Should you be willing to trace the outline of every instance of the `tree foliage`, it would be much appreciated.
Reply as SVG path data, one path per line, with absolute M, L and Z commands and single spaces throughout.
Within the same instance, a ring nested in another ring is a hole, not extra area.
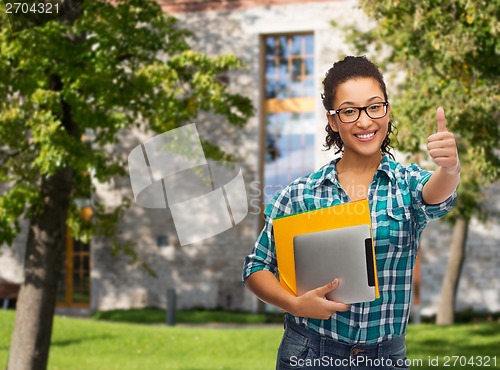
M 176 19 L 163 13 L 156 1 L 136 0 L 69 0 L 72 10 L 60 18 L 16 33 L 11 31 L 5 12 L 0 15 L 0 243 L 11 243 L 20 230 L 20 219 L 26 219 L 30 222 L 24 265 L 24 279 L 17 301 L 15 330 L 12 339 L 8 368 L 14 370 L 43 370 L 47 367 L 53 317 L 67 224 L 76 238 L 87 239 L 96 234 L 107 237 L 115 253 L 121 251 L 137 260 L 137 256 L 130 242 L 122 242 L 118 236 L 118 222 L 128 203 L 123 202 L 119 208 L 109 209 L 105 204 L 93 203 L 94 215 L 89 223 L 81 216 L 78 201 L 90 198 L 94 181 L 105 182 L 125 172 L 120 140 L 124 132 L 135 127 L 159 133 L 190 123 L 200 112 L 209 111 L 217 115 L 216 122 L 224 121 L 239 126 L 244 124 L 253 111 L 250 99 L 234 93 L 221 77 L 232 69 L 242 67 L 242 63 L 232 55 L 211 57 L 190 49 L 189 42 L 193 35 L 180 27 Z M 207 155 L 224 156 L 216 146 L 204 141 Z M 93 137 L 91 145 L 82 139 L 91 133 Z
M 480 205 L 482 201 L 481 190 L 499 178 L 500 164 L 498 152 L 500 136 L 499 122 L 500 72 L 499 56 L 500 48 L 500 26 L 498 20 L 499 0 L 489 1 L 452 0 L 443 2 L 435 0 L 412 1 L 408 0 L 388 0 L 374 1 L 362 0 L 359 6 L 376 22 L 374 28 L 364 33 L 351 29 L 349 39 L 360 53 L 376 52 L 384 70 L 406 75 L 392 99 L 394 116 L 399 133 L 400 150 L 413 153 L 425 152 L 426 138 L 435 131 L 435 109 L 442 105 L 446 113 L 448 129 L 458 137 L 459 153 L 462 166 L 459 198 L 451 215 L 451 220 L 462 217 L 468 220 L 474 215 L 483 216 Z
M 253 110 L 249 99 L 231 92 L 220 77 L 232 69 L 243 67 L 242 63 L 232 55 L 210 57 L 191 49 L 188 42 L 194 35 L 180 27 L 176 19 L 164 13 L 155 1 L 133 0 L 88 0 L 81 2 L 79 17 L 71 21 L 52 21 L 38 27 L 15 33 L 11 32 L 5 12 L 0 18 L 0 184 L 4 184 L 0 202 L 0 242 L 11 243 L 20 230 L 19 219 L 29 219 L 43 208 L 44 201 L 40 191 L 41 178 L 53 176 L 60 168 L 70 167 L 74 170 L 72 199 L 88 195 L 90 185 L 87 174 L 91 174 L 97 181 L 104 182 L 115 176 L 125 174 L 122 159 L 111 148 L 119 143 L 118 137 L 121 130 L 142 126 L 156 132 L 163 132 L 192 121 L 200 111 L 214 112 L 231 124 L 242 126 Z M 73 201 L 68 218 L 75 231 L 88 239 L 95 231 L 113 238 L 113 228 L 121 210 L 108 211 L 103 205 L 94 205 L 95 215 L 91 224 L 83 225 L 77 207 Z M 95 133 L 91 147 L 83 141 L 82 137 L 89 129 Z M 221 155 L 217 148 L 206 142 L 207 151 Z

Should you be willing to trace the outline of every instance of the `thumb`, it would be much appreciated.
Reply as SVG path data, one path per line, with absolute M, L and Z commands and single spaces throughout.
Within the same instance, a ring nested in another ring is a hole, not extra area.
M 436 112 L 436 115 L 438 127 L 438 132 L 447 132 L 446 124 L 446 120 L 444 112 L 444 109 L 441 107 L 439 107 Z
M 336 279 L 331 282 L 330 282 L 323 286 L 318 288 L 317 291 L 322 294 L 321 295 L 325 296 L 328 293 L 334 290 L 338 287 L 339 283 L 339 279 L 337 277 Z

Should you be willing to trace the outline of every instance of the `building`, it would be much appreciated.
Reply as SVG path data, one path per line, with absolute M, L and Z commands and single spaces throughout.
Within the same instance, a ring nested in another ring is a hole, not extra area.
M 220 308 L 236 310 L 257 310 L 257 299 L 241 286 L 241 269 L 244 257 L 250 250 L 261 226 L 261 204 L 293 179 L 317 168 L 329 160 L 334 153 L 321 151 L 326 121 L 320 99 L 322 78 L 333 62 L 351 51 L 343 38 L 343 27 L 350 24 L 360 28 L 368 27 L 369 21 L 353 0 L 176 0 L 158 0 L 164 9 L 178 17 L 182 26 L 192 30 L 196 36 L 193 47 L 208 54 L 233 53 L 245 63 L 246 67 L 227 76 L 229 86 L 234 91 L 252 98 L 258 112 L 241 131 L 208 117 L 200 117 L 197 126 L 200 134 L 236 156 L 243 170 L 248 198 L 248 215 L 235 227 L 218 235 L 190 245 L 180 246 L 169 211 L 132 206 L 124 218 L 122 238 L 136 243 L 140 257 L 157 273 L 155 278 L 129 264 L 126 257 L 113 257 L 107 240 L 96 238 L 88 245 L 68 238 L 65 271 L 61 284 L 59 307 L 84 312 L 99 310 L 152 306 L 166 307 L 167 289 L 176 289 L 178 308 Z M 498 220 L 493 219 L 486 225 L 473 220 L 468 240 L 467 257 L 459 289 L 458 309 L 473 308 L 477 310 L 500 311 L 500 271 L 497 267 L 500 262 L 500 236 Z M 421 305 L 424 314 L 434 313 L 446 264 L 451 231 L 445 223 L 435 221 L 425 230 L 421 244 Z M 22 280 L 23 246 L 27 238 L 25 231 L 17 238 L 13 249 L 4 248 L 0 261 L 0 278 L 14 283 Z M 120 203 L 122 194 L 131 196 L 130 179 L 121 178 L 112 183 L 99 185 L 95 195 L 111 207 Z M 136 145 L 151 137 L 147 132 L 124 133 L 122 153 L 125 157 Z M 498 193 L 491 190 L 491 203 L 498 210 Z

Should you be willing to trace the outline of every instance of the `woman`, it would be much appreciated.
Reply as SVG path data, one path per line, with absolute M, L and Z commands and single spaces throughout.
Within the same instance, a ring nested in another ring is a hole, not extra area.
M 443 216 L 451 210 L 456 198 L 455 191 L 459 181 L 460 166 L 454 137 L 446 128 L 443 108 L 437 110 L 437 132 L 428 138 L 428 152 L 439 167 L 435 172 L 424 171 L 414 163 L 406 167 L 395 161 L 392 155 L 389 135 L 394 127 L 390 119 L 390 106 L 382 74 L 374 64 L 364 57 L 350 57 L 334 64 L 323 81 L 324 91 L 322 96 L 328 122 L 326 144 L 328 149 L 334 146 L 343 154 L 310 175 L 295 180 L 274 198 L 265 210 L 265 225 L 256 242 L 252 253 L 246 257 L 243 274 L 244 284 L 260 299 L 286 311 L 284 335 L 278 352 L 277 369 L 377 369 L 409 368 L 406 358 L 405 335 L 410 309 L 412 273 L 421 233 L 428 221 Z M 327 206 L 356 200 L 368 197 L 371 215 L 379 282 L 380 298 L 374 301 L 350 305 L 327 300 L 325 295 L 337 287 L 339 282 L 335 281 L 297 297 L 286 291 L 277 280 L 277 268 L 272 223 L 274 218 L 313 209 L 319 204 Z

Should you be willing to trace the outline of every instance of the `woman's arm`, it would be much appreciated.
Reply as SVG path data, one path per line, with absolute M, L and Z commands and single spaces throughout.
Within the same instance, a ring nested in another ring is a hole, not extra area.
M 335 311 L 347 311 L 351 305 L 345 304 L 328 300 L 325 295 L 338 287 L 338 279 L 323 286 L 307 292 L 301 296 L 297 297 L 285 290 L 271 272 L 266 270 L 261 270 L 254 273 L 247 278 L 244 285 L 255 294 L 260 299 L 265 302 L 282 309 L 295 316 L 305 317 L 319 319 L 328 319 Z
M 457 187 L 460 179 L 460 164 L 458 163 L 456 170 L 452 172 L 447 172 L 440 167 L 431 176 L 431 177 L 424 186 L 422 190 L 422 196 L 425 203 L 431 205 L 442 203 L 451 196 Z

